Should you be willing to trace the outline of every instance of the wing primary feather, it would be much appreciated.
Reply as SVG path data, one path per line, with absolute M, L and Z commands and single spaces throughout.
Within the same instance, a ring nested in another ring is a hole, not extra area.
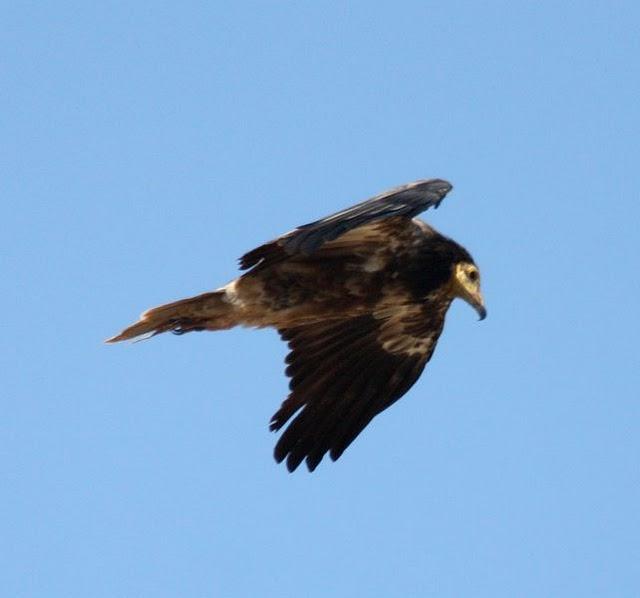
M 298 373 L 290 383 L 292 391 L 271 419 L 270 430 L 278 430 L 305 404 L 319 401 L 322 397 L 317 397 L 317 390 L 332 384 L 336 384 L 344 378 L 339 376 L 341 370 L 348 366 L 349 361 L 339 361 L 342 354 L 348 355 L 351 347 L 347 346 L 340 354 L 334 355 L 330 362 L 305 362 L 309 369 Z M 355 357 L 358 353 L 352 353 L 351 358 Z M 362 345 L 366 347 L 366 339 Z M 322 366 L 320 370 L 318 363 Z
M 371 392 L 367 392 L 374 384 L 383 368 L 383 360 L 379 359 L 369 363 L 369 367 L 361 371 L 354 383 L 349 389 L 346 400 L 339 401 L 330 418 L 326 418 L 322 426 L 317 432 L 315 444 L 308 452 L 306 461 L 308 469 L 313 472 L 330 448 L 341 422 L 351 410 L 361 408 L 361 404 L 371 399 Z M 377 371 L 378 375 L 372 373 Z
M 280 331 L 283 338 L 288 341 L 291 351 L 287 359 L 291 392 L 271 420 L 270 429 L 278 430 L 288 423 L 274 447 L 274 456 L 278 462 L 286 461 L 288 471 L 294 471 L 304 460 L 312 472 L 327 454 L 336 461 L 374 417 L 404 395 L 419 377 L 432 352 L 444 319 L 444 311 L 433 311 L 432 306 L 421 305 L 419 310 L 380 312 L 343 321 L 307 325 Z M 430 341 L 420 353 L 403 352 L 402 347 L 413 350 L 415 338 Z
M 431 179 L 417 181 L 391 189 L 363 202 L 319 220 L 303 225 L 275 240 L 264 244 L 244 254 L 239 260 L 241 270 L 252 268 L 260 269 L 277 264 L 296 254 L 302 255 L 308 258 L 327 242 L 332 241 L 354 229 L 382 219 L 396 217 L 402 220 L 412 218 L 421 212 L 431 207 L 437 208 L 443 199 L 452 188 L 450 183 L 441 179 Z
M 294 397 L 298 394 L 300 403 L 305 407 L 289 425 L 276 444 L 275 460 L 282 461 L 285 457 L 308 431 L 313 422 L 324 415 L 330 414 L 332 410 L 331 405 L 327 406 L 326 401 L 322 401 L 328 396 L 340 398 L 345 387 L 352 383 L 346 376 L 334 377 L 334 383 L 328 387 L 319 383 L 319 392 L 313 393 L 309 391 L 305 393 L 292 393 Z
M 352 417 L 345 420 L 341 425 L 341 429 L 336 435 L 336 442 L 331 446 L 330 456 L 333 461 L 337 460 L 360 433 L 376 415 L 388 407 L 403 396 L 416 381 L 424 368 L 425 363 L 417 358 L 408 360 L 395 371 L 391 380 L 391 385 L 383 395 L 376 401 L 369 404 L 367 409 L 359 413 L 354 412 Z
M 370 360 L 367 355 L 361 355 L 351 365 L 346 367 L 345 371 L 354 372 L 352 377 L 343 376 L 333 385 L 325 389 L 320 388 L 315 403 L 306 406 L 299 416 L 300 424 L 295 421 L 291 424 L 293 441 L 288 447 L 287 467 L 295 469 L 322 441 L 323 434 L 334 426 L 344 408 L 349 404 L 353 397 L 360 398 L 367 384 Z
M 280 244 L 289 255 L 299 253 L 310 255 L 323 244 L 336 238 L 348 231 L 373 221 L 393 216 L 401 216 L 412 218 L 430 207 L 437 207 L 452 187 L 449 182 L 439 179 L 417 181 L 392 189 L 352 207 L 314 222 L 301 226 L 281 239 Z
M 360 396 L 353 397 L 349 404 L 345 405 L 345 409 L 338 420 L 333 431 L 327 451 L 336 445 L 345 429 L 352 429 L 352 421 L 362 419 L 363 414 L 375 409 L 377 398 L 380 392 L 385 392 L 390 377 L 393 375 L 396 365 L 393 360 L 389 360 L 388 356 L 381 356 L 373 365 L 369 373 L 366 388 L 362 390 Z M 365 423 L 354 436 L 355 437 L 365 427 Z

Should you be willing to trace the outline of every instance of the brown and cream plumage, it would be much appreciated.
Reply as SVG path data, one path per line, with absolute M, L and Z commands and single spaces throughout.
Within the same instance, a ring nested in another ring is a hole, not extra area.
M 480 289 L 479 272 L 468 251 L 414 216 L 430 207 L 437 207 L 452 186 L 446 181 L 435 179 L 414 182 L 394 189 L 328 217 L 300 227 L 243 255 L 239 263 L 247 272 L 221 289 L 148 310 L 139 321 L 108 341 L 113 342 L 169 331 L 179 334 L 193 331 L 226 329 L 237 325 L 276 328 L 291 350 L 286 360 L 291 392 L 271 420 L 271 430 L 279 430 L 293 418 L 275 445 L 275 458 L 293 471 L 304 459 L 312 472 L 327 452 L 335 461 L 374 417 L 404 395 L 417 380 L 431 356 L 444 325 L 446 311 L 456 296 L 470 303 L 483 319 L 486 314 Z

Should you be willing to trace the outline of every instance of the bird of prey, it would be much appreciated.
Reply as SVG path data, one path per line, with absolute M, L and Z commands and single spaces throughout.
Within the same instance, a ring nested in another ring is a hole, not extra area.
M 478 269 L 468 251 L 415 216 L 422 211 L 439 205 L 452 186 L 445 180 L 431 179 L 404 184 L 337 213 L 299 227 L 241 256 L 240 267 L 247 272 L 220 289 L 147 310 L 140 320 L 106 342 L 116 342 L 170 331 L 178 335 L 193 331 L 230 329 L 235 326 L 274 327 L 289 346 L 286 373 L 290 380 L 290 393 L 270 421 L 270 429 L 276 431 L 292 420 L 278 440 L 273 455 L 292 472 L 304 461 L 312 472 L 328 452 L 334 462 L 375 416 L 399 399 L 416 382 L 433 353 L 444 324 L 445 314 L 455 297 L 463 299 L 476 310 L 481 320 L 486 317 Z

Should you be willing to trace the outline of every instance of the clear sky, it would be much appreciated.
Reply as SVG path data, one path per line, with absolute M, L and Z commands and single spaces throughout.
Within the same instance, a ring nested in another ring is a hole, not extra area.
M 56 598 L 273 597 L 441 597 L 640 596 L 639 269 L 640 8 L 636 2 L 454 2 L 5 3 L 0 24 L 0 214 L 2 415 L 0 419 L 0 583 L 4 596 Z M 275 332 L 242 330 L 163 337 L 122 347 L 101 344 L 148 307 L 221 286 L 236 275 L 236 257 L 274 236 L 403 182 L 429 177 L 447 178 L 456 188 L 426 220 L 470 249 L 481 269 L 489 317 L 481 323 L 466 304 L 454 304 L 434 358 L 412 392 L 373 422 L 336 464 L 326 460 L 313 475 L 302 468 L 292 475 L 273 461 L 268 420 L 288 391 L 282 363 L 286 350 Z

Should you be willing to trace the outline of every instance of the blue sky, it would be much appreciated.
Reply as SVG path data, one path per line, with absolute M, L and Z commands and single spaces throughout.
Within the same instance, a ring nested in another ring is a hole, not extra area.
M 22 597 L 477 596 L 638 596 L 640 592 L 640 474 L 638 312 L 639 65 L 638 4 L 622 2 L 167 3 L 17 3 L 5 5 L 0 30 L 1 222 L 3 415 L 0 419 L 0 581 L 7 596 Z M 302 469 L 292 475 L 273 462 L 268 420 L 287 392 L 282 361 L 287 350 L 272 330 L 161 337 L 135 345 L 107 346 L 101 343 L 150 306 L 218 287 L 236 275 L 236 260 L 243 252 L 285 231 L 405 181 L 428 177 L 447 178 L 456 187 L 440 208 L 425 218 L 469 249 L 481 268 L 489 317 L 480 324 L 469 306 L 454 303 L 434 359 L 409 395 L 374 421 L 337 463 L 324 462 L 312 476 Z

